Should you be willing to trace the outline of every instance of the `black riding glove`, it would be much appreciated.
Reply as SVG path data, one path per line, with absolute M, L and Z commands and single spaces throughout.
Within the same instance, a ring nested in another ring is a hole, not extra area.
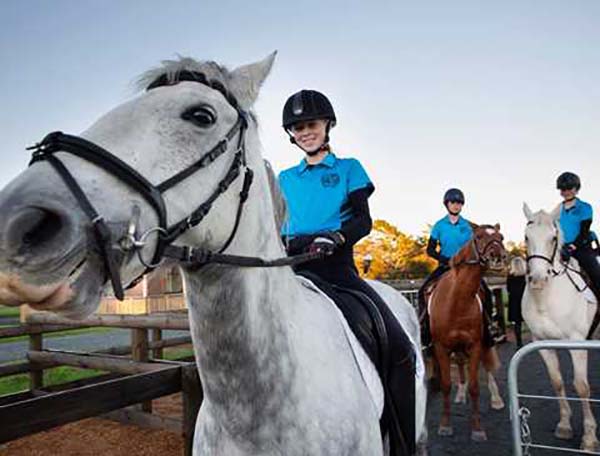
M 450 260 L 451 259 L 445 256 L 440 255 L 439 258 L 439 264 L 442 265 L 446 266 L 449 265 Z
M 335 249 L 343 245 L 345 241 L 344 236 L 339 232 L 331 232 L 327 232 L 319 233 L 314 239 L 307 249 L 309 253 L 321 253 L 328 256 L 334 253 Z
M 571 257 L 574 250 L 573 246 L 570 244 L 564 244 L 561 249 L 560 254 L 561 259 L 564 263 L 568 263 Z

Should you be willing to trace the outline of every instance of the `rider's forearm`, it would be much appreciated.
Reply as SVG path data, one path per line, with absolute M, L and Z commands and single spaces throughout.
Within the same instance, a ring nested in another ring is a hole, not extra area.
M 430 236 L 428 243 L 426 253 L 427 251 L 428 256 L 435 259 L 439 261 L 440 259 L 440 255 L 438 251 L 437 250 L 438 241 Z
M 372 226 L 372 222 L 368 202 L 368 198 L 371 192 L 370 188 L 363 188 L 355 191 L 349 194 L 349 203 L 351 210 L 351 218 L 343 223 L 340 230 L 344 237 L 346 244 L 353 245 L 361 239 L 370 233 Z
M 588 219 L 581 222 L 580 227 L 580 231 L 577 237 L 573 243 L 578 247 L 587 244 L 589 238 L 591 225 L 592 223 L 592 219 Z

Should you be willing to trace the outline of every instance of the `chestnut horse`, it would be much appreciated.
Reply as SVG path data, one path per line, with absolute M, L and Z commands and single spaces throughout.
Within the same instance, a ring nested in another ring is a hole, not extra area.
M 444 436 L 452 435 L 453 431 L 450 422 L 450 394 L 451 390 L 450 357 L 454 353 L 459 356 L 459 368 L 461 380 L 457 397 L 464 396 L 465 389 L 463 371 L 464 358 L 468 359 L 469 373 L 469 391 L 472 409 L 471 438 L 476 441 L 484 441 L 487 437 L 480 423 L 479 400 L 479 365 L 481 360 L 488 373 L 488 384 L 492 398 L 492 408 L 499 409 L 504 407 L 492 374 L 499 366 L 498 355 L 493 347 L 483 347 L 483 323 L 481 282 L 484 271 L 502 269 L 506 258 L 506 252 L 502 243 L 503 238 L 499 231 L 499 225 L 473 225 L 474 229 L 473 237 L 450 261 L 451 269 L 440 278 L 429 299 L 429 309 L 431 333 L 435 356 L 439 364 L 440 372 L 440 380 L 444 403 L 438 434 Z

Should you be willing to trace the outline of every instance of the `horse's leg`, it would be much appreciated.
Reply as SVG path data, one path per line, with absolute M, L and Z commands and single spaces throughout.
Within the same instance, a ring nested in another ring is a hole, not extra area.
M 499 392 L 499 389 L 494 377 L 493 373 L 488 371 L 487 373 L 488 387 L 490 394 L 490 404 L 493 410 L 499 410 L 503 409 L 505 405 L 503 400 Z
M 499 391 L 498 385 L 495 380 L 494 373 L 500 366 L 500 362 L 496 351 L 494 347 L 492 347 L 484 350 L 482 360 L 484 367 L 487 372 L 487 383 L 490 394 L 490 404 L 493 410 L 499 410 L 503 409 L 505 405 Z
M 450 424 L 450 394 L 451 388 L 450 365 L 450 353 L 438 342 L 434 342 L 434 348 L 440 371 L 440 378 L 441 388 L 443 395 L 443 410 L 438 431 L 438 435 L 443 436 L 450 436 L 453 434 L 453 430 Z
M 581 443 L 581 449 L 587 451 L 593 452 L 598 450 L 600 445 L 596 436 L 596 430 L 597 426 L 596 421 L 591 410 L 590 403 L 584 399 L 589 399 L 590 395 L 590 390 L 587 375 L 587 367 L 588 353 L 584 350 L 571 350 L 570 352 L 573 364 L 574 376 L 574 387 L 580 398 L 583 399 L 582 404 L 584 431 Z
M 560 364 L 555 350 L 540 350 L 540 354 L 546 365 L 555 394 L 559 397 L 560 419 L 559 423 L 557 424 L 554 435 L 558 438 L 567 440 L 573 438 L 573 432 L 570 422 L 571 414 L 572 414 L 570 406 L 565 398 L 566 395 L 562 376 L 560 370 Z
M 466 403 L 466 385 L 464 367 L 465 362 L 463 356 L 459 355 L 456 359 L 459 377 L 459 381 L 457 387 L 457 391 L 454 402 L 457 403 Z
M 472 411 L 471 424 L 472 431 L 471 434 L 471 439 L 474 441 L 484 441 L 488 439 L 485 432 L 481 426 L 479 404 L 479 396 L 480 392 L 479 387 L 479 367 L 482 348 L 480 343 L 476 343 L 471 349 L 469 355 L 469 386 L 468 386 L 471 402 Z

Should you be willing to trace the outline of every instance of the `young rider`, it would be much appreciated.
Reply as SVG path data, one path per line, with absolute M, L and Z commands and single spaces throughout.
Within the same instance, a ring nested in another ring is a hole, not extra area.
M 279 180 L 288 208 L 288 219 L 281 230 L 289 254 L 294 255 L 309 251 L 323 253 L 324 258 L 301 264 L 295 268 L 297 272 L 306 271 L 317 276 L 325 282 L 364 293 L 375 303 L 384 319 L 390 345 L 390 362 L 388 368 L 388 384 L 394 406 L 400 419 L 404 441 L 410 449 L 414 448 L 414 383 L 406 380 L 414 378 L 414 354 L 411 343 L 393 314 L 374 289 L 359 277 L 353 258 L 353 245 L 370 232 L 372 225 L 367 198 L 374 192 L 374 186 L 359 161 L 353 158 L 340 158 L 332 152 L 329 142 L 330 131 L 336 124 L 336 116 L 330 101 L 322 93 L 312 90 L 303 90 L 290 96 L 283 109 L 283 127 L 292 142 L 302 150 L 304 155 L 299 164 L 281 172 Z
M 427 248 L 427 254 L 438 261 L 438 266 L 426 279 L 420 289 L 418 294 L 421 319 L 421 334 L 423 347 L 428 347 L 431 343 L 431 337 L 429 325 L 429 318 L 424 294 L 429 284 L 450 269 L 449 261 L 473 237 L 473 230 L 470 222 L 460 215 L 465 202 L 464 194 L 460 189 L 452 188 L 444 193 L 443 204 L 448 212 L 446 216 L 436 222 L 432 228 Z M 488 319 L 491 315 L 492 307 L 492 293 L 482 279 L 482 286 L 485 293 L 484 306 Z M 487 323 L 484 323 L 484 344 L 489 345 L 493 344 Z
M 577 259 L 580 266 L 586 273 L 590 279 L 592 291 L 600 298 L 600 266 L 598 262 L 597 253 L 594 249 L 593 244 L 596 238 L 591 229 L 593 214 L 592 206 L 576 197 L 582 185 L 580 179 L 575 173 L 565 172 L 558 177 L 556 185 L 563 199 L 560 212 L 560 225 L 563 236 L 563 246 L 561 250 L 561 257 L 564 262 L 568 261 L 571 256 Z

